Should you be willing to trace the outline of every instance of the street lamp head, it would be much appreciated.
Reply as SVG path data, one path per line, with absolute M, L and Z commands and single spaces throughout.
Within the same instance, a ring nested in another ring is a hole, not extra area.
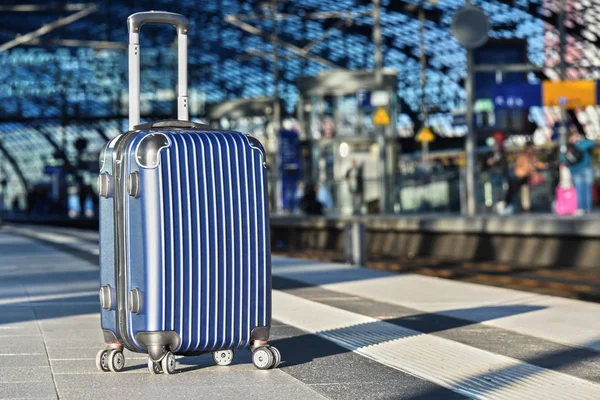
M 488 18 L 481 8 L 469 5 L 463 7 L 457 11 L 453 18 L 451 25 L 451 31 L 453 35 L 461 45 L 468 49 L 473 49 L 481 46 L 487 42 L 488 38 L 488 32 L 490 27 Z

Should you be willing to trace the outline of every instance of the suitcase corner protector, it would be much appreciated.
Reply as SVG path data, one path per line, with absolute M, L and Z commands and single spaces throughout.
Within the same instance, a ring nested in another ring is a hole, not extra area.
M 250 337 L 250 341 L 259 340 L 263 340 L 267 341 L 269 339 L 270 331 L 270 326 L 260 326 L 252 329 L 251 332 Z
M 147 349 L 150 356 L 153 360 L 161 359 L 161 355 L 165 348 L 167 348 L 173 351 L 177 349 L 181 342 L 180 336 L 174 331 L 154 331 L 150 332 L 146 331 L 142 331 L 135 334 L 137 342 Z

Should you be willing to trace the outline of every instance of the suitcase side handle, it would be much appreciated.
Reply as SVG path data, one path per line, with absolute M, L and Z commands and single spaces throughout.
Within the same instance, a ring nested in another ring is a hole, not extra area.
M 141 124 L 134 126 L 134 130 L 149 130 L 155 128 L 182 128 L 198 130 L 213 130 L 210 126 L 189 121 L 173 120 L 160 120 L 162 121 L 157 121 Z
M 129 68 L 129 130 L 134 130 L 135 125 L 139 125 L 140 119 L 140 55 L 139 34 L 142 26 L 149 23 L 153 23 L 173 25 L 177 28 L 178 38 L 178 82 L 177 86 L 178 98 L 178 120 L 189 121 L 188 102 L 187 63 L 187 45 L 189 22 L 187 18 L 182 15 L 168 12 L 159 12 L 151 11 L 132 14 L 128 17 L 129 40 L 128 58 Z

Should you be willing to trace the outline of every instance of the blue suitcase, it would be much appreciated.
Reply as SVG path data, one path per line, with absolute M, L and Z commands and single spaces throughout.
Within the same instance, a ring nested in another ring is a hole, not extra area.
M 101 322 L 107 347 L 99 351 L 95 362 L 101 371 L 121 371 L 125 365 L 124 350 L 149 353 L 148 368 L 153 373 L 174 373 L 176 366 L 175 355 L 197 355 L 211 352 L 216 364 L 225 365 L 232 363 L 234 349 L 251 348 L 254 364 L 261 369 L 275 368 L 282 358 L 276 348 L 268 344 L 271 316 L 271 265 L 265 155 L 261 144 L 253 137 L 236 132 L 220 131 L 187 121 L 187 19 L 181 15 L 162 12 L 134 13 L 129 19 L 130 43 L 129 48 L 130 130 L 109 142 L 102 151 L 99 181 L 100 211 Z M 144 23 L 167 23 L 177 27 L 179 40 L 178 120 L 162 121 L 139 125 L 139 30 Z

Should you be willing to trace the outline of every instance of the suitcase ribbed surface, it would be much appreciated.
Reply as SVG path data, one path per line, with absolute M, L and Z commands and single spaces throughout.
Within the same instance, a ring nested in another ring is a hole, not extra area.
M 266 171 L 261 151 L 251 146 L 249 140 L 241 134 L 222 132 L 193 132 L 171 133 L 161 132 L 169 138 L 170 145 L 161 151 L 158 176 L 161 243 L 155 254 L 159 256 L 162 276 L 146 279 L 147 285 L 155 284 L 159 287 L 146 288 L 145 293 L 159 293 L 160 300 L 148 312 L 158 311 L 160 315 L 152 316 L 144 327 L 134 324 L 132 334 L 145 330 L 175 331 L 181 336 L 181 344 L 176 353 L 212 350 L 247 346 L 253 327 L 270 325 L 271 306 L 270 301 L 271 284 Z M 145 192 L 142 180 L 141 199 L 142 208 L 155 194 Z

